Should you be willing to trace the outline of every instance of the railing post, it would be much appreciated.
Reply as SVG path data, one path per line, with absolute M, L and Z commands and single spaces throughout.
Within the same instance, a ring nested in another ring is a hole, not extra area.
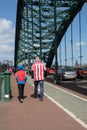
M 0 73 L 0 101 L 4 101 L 4 73 Z
M 5 76 L 5 99 L 10 100 L 11 93 L 10 86 L 10 73 L 7 69 L 4 74 Z

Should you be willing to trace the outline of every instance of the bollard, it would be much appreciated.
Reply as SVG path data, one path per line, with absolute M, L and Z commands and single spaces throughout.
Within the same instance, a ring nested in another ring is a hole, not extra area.
M 5 99 L 10 100 L 11 93 L 10 86 L 10 71 L 9 73 L 8 69 L 4 72 L 5 84 L 5 96 L 4 94 L 5 98 Z
M 0 73 L 0 101 L 4 101 L 5 97 L 4 99 L 4 85 L 5 87 L 4 82 L 4 73 Z

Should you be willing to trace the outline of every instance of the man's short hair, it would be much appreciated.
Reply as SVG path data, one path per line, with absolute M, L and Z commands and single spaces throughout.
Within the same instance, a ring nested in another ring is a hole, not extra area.
M 35 59 L 36 62 L 41 60 L 40 59 L 38 56 L 37 56 Z

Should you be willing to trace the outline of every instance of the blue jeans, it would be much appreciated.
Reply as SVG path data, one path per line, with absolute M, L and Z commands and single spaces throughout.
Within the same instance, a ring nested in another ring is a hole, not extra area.
M 43 98 L 44 94 L 44 81 L 42 80 L 38 81 L 34 81 L 34 96 L 37 97 L 38 91 L 38 84 L 40 84 L 40 98 Z

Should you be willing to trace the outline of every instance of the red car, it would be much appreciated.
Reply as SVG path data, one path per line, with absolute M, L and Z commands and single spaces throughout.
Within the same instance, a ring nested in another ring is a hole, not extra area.
M 55 74 L 55 69 L 53 68 L 49 68 L 48 67 L 47 72 L 48 75 Z
M 87 76 L 87 68 L 77 68 L 77 78 L 86 78 Z

